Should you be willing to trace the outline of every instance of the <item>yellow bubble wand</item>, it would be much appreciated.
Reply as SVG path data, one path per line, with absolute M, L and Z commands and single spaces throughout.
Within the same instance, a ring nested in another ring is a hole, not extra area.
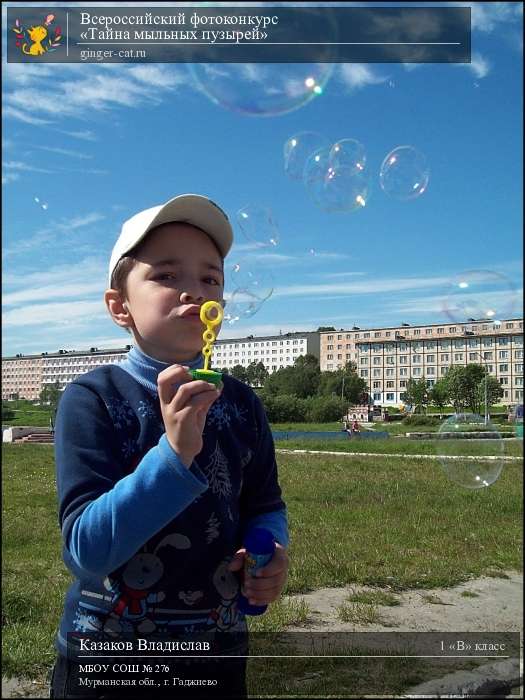
M 208 369 L 209 362 L 212 352 L 212 346 L 216 339 L 216 334 L 213 329 L 220 324 L 223 318 L 223 309 L 221 304 L 215 301 L 208 301 L 202 304 L 200 311 L 200 318 L 202 322 L 207 327 L 202 336 L 204 343 L 202 353 L 204 357 L 204 369 L 189 370 L 194 379 L 204 380 L 212 383 L 218 386 L 222 381 L 222 373 Z

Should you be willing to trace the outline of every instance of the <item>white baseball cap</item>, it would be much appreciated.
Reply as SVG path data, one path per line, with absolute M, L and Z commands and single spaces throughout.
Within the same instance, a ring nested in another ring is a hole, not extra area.
M 182 222 L 191 224 L 203 230 L 216 244 L 223 257 L 227 255 L 233 243 L 233 231 L 227 215 L 217 204 L 205 196 L 194 194 L 182 194 L 171 199 L 164 204 L 149 208 L 136 214 L 122 224 L 121 232 L 115 244 L 110 258 L 108 283 L 110 287 L 112 274 L 119 260 L 132 249 L 155 227 L 165 223 L 174 222 Z

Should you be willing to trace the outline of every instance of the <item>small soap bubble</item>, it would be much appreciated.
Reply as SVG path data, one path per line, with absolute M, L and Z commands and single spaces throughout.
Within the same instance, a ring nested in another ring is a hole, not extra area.
M 237 221 L 247 240 L 260 246 L 275 246 L 278 244 L 280 235 L 277 223 L 271 210 L 265 206 L 249 204 L 240 209 L 237 213 Z
M 363 144 L 356 140 L 349 138 L 345 138 L 332 145 L 330 152 L 330 166 L 336 170 L 342 168 L 359 173 L 364 171 L 366 166 L 366 153 Z
M 496 323 L 500 320 L 512 317 L 517 304 L 517 293 L 512 281 L 503 274 L 488 270 L 470 270 L 458 274 L 450 282 L 447 295 L 443 302 L 443 312 L 454 322 L 464 322 L 469 319 L 480 320 L 487 320 Z
M 308 158 L 304 172 L 304 183 L 307 191 L 315 203 L 324 211 L 347 213 L 358 210 L 365 207 L 369 196 L 370 181 L 369 172 L 360 159 L 354 162 L 353 166 L 338 163 L 333 161 L 332 148 L 323 148 L 316 151 Z M 364 166 L 357 168 L 357 163 Z M 334 158 L 338 155 L 336 150 Z
M 425 155 L 411 146 L 399 146 L 391 151 L 384 159 L 380 169 L 380 185 L 386 194 L 398 200 L 409 200 L 414 199 L 423 194 L 426 190 L 429 182 L 430 172 Z
M 309 131 L 304 131 L 296 134 L 289 138 L 284 145 L 284 169 L 287 176 L 294 180 L 302 180 L 305 165 L 307 160 L 310 155 L 321 148 L 328 147 L 329 143 L 328 139 L 320 133 Z
M 499 477 L 503 468 L 504 445 L 502 437 L 494 425 L 478 415 L 470 413 L 459 413 L 451 416 L 442 424 L 437 433 L 435 448 L 441 466 L 446 476 L 452 481 L 465 488 L 473 490 L 491 486 Z M 473 432 L 484 433 L 485 438 L 476 440 L 477 450 L 480 454 L 474 457 L 462 455 L 465 450 L 465 441 L 473 438 L 468 437 Z
M 233 291 L 226 302 L 224 316 L 224 320 L 230 325 L 251 317 L 257 313 L 264 303 L 265 299 L 261 299 L 255 294 L 249 290 L 238 288 Z

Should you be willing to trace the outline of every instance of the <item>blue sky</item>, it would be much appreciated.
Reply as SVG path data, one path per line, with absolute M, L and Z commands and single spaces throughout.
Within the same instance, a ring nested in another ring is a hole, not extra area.
M 472 3 L 472 63 L 467 65 L 346 64 L 333 66 L 322 93 L 291 112 L 258 116 L 238 112 L 210 99 L 184 64 L 7 64 L 3 55 L 3 355 L 125 345 L 130 338 L 110 321 L 103 302 L 109 256 L 123 219 L 183 192 L 204 193 L 221 205 L 233 221 L 237 241 L 226 263 L 256 274 L 272 272 L 274 293 L 252 317 L 224 326 L 220 338 L 315 329 L 322 324 L 342 327 L 448 322 L 444 309 L 451 284 L 469 270 L 495 272 L 492 288 L 471 286 L 468 292 L 501 315 L 522 316 L 522 32 L 522 3 Z M 360 141 L 366 150 L 372 188 L 365 207 L 350 213 L 325 212 L 317 206 L 301 183 L 285 176 L 282 150 L 287 139 L 303 131 L 318 131 L 332 143 L 348 137 Z M 408 144 L 425 154 L 431 171 L 427 190 L 415 200 L 401 201 L 387 196 L 379 185 L 379 168 L 387 152 Z M 297 67 L 245 66 L 238 101 L 264 102 Z M 259 248 L 245 238 L 237 222 L 237 211 L 246 206 L 270 209 L 279 229 L 279 245 Z M 36 8 L 49 7 L 41 3 L 23 3 Z M 8 32 L 5 13 L 3 9 L 3 32 Z

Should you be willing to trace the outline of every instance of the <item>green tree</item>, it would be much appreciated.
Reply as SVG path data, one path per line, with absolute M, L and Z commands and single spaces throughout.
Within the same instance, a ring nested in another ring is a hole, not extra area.
M 53 385 L 46 385 L 41 391 L 39 397 L 42 404 L 46 404 L 50 406 L 50 417 L 51 427 L 54 428 L 57 410 L 60 399 L 62 395 L 62 391 L 60 389 L 60 385 L 57 380 Z
M 429 400 L 428 388 L 424 379 L 416 380 L 412 378 L 408 380 L 406 389 L 402 397 L 405 402 L 413 406 L 415 413 L 425 413 Z
M 486 373 L 485 377 L 478 383 L 477 388 L 476 402 L 470 407 L 473 413 L 480 415 L 484 414 L 485 404 L 485 394 L 487 399 L 487 410 L 496 403 L 503 397 L 504 391 L 499 381 L 495 377 L 491 376 Z
M 480 390 L 479 385 L 482 384 L 482 390 L 484 393 L 484 378 L 487 373 L 485 368 L 479 364 L 469 364 L 465 366 L 452 366 L 448 371 L 445 377 L 445 380 L 450 400 L 456 413 L 469 409 L 474 413 L 479 413 L 480 407 Z
M 336 371 L 329 371 L 321 373 L 319 388 L 319 394 L 323 396 L 330 396 L 334 395 L 339 398 L 343 397 L 344 401 L 351 404 L 359 404 L 362 400 L 362 396 L 367 390 L 367 385 L 365 380 L 358 376 L 355 363 L 348 362 L 344 368 Z
M 230 375 L 235 378 L 245 383 L 248 383 L 246 368 L 239 364 L 236 364 L 231 370 Z
M 266 380 L 269 375 L 268 371 L 262 362 L 252 361 L 246 369 L 246 374 L 248 383 L 252 386 L 258 387 L 263 386 Z
M 294 365 L 280 369 L 268 376 L 264 384 L 265 393 L 269 395 L 293 395 L 300 398 L 305 398 L 317 394 L 320 377 L 319 360 L 315 356 L 307 354 L 296 359 Z
M 440 378 L 442 379 L 437 380 L 431 388 L 429 392 L 429 399 L 431 403 L 441 410 L 445 408 L 449 400 L 449 396 L 447 383 L 445 378 Z

